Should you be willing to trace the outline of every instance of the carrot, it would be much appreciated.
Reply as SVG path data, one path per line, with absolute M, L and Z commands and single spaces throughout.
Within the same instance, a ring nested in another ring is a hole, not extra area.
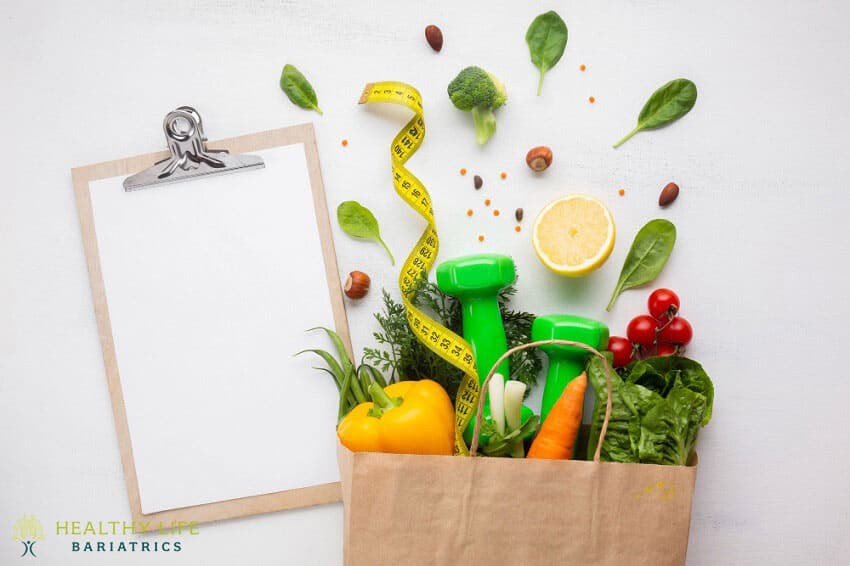
M 547 416 L 529 450 L 527 458 L 546 459 L 571 459 L 572 457 L 579 427 L 581 423 L 584 396 L 587 386 L 587 375 L 583 373 L 570 382 Z

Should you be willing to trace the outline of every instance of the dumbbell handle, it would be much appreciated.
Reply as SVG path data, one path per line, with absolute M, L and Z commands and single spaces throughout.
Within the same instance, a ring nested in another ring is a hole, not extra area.
M 463 333 L 464 337 L 471 345 L 475 356 L 480 384 L 495 363 L 507 349 L 507 343 L 497 297 L 492 295 L 484 297 L 466 297 L 462 298 Z M 507 378 L 510 376 L 509 363 L 506 359 L 497 371 Z

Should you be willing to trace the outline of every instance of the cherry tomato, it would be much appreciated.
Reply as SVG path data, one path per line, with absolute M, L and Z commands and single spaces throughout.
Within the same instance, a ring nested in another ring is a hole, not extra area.
M 630 341 L 648 349 L 655 343 L 658 321 L 651 316 L 647 315 L 639 315 L 630 321 L 627 328 L 627 336 Z
M 627 338 L 616 336 L 611 336 L 608 342 L 607 349 L 613 353 L 613 364 L 615 368 L 623 367 L 627 365 L 632 361 L 633 347 L 631 342 Z
M 667 343 L 660 343 L 657 347 L 656 356 L 672 356 L 678 354 L 678 349 L 675 345 Z
M 680 306 L 680 301 L 676 293 L 669 289 L 663 288 L 659 288 L 652 292 L 648 299 L 648 309 L 650 314 L 659 321 L 665 322 L 673 317 L 678 313 Z
M 660 342 L 684 346 L 691 342 L 693 335 L 692 327 L 688 321 L 681 317 L 676 317 L 664 328 L 660 332 L 658 338 Z

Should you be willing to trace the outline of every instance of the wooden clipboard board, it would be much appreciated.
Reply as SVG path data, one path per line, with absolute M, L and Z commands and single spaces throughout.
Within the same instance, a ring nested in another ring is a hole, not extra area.
M 118 176 L 127 176 L 147 168 L 169 156 L 169 152 L 157 152 L 72 169 L 72 177 L 81 227 L 84 248 L 115 425 L 133 521 L 150 521 L 154 524 L 170 524 L 174 521 L 208 522 L 341 501 L 341 490 L 339 482 L 326 483 L 307 487 L 143 514 L 135 463 L 123 393 L 99 253 L 89 183 Z M 259 151 L 303 142 L 306 155 L 314 208 L 321 244 L 335 327 L 351 355 L 350 337 L 339 277 L 313 124 L 294 126 L 210 142 L 209 149 L 226 149 L 236 153 Z

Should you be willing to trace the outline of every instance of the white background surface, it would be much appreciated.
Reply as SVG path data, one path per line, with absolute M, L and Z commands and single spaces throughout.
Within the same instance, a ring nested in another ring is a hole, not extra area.
M 263 159 L 266 167 L 236 175 L 208 177 L 188 184 L 124 192 L 122 176 L 90 183 L 95 230 L 139 486 L 143 514 L 339 481 L 334 430 L 325 425 L 338 417 L 332 379 L 316 379 L 309 356 L 293 356 L 316 340 L 303 330 L 333 323 L 333 318 L 304 147 L 302 143 L 251 153 Z M 301 262 L 295 278 L 284 257 L 294 248 L 321 261 Z M 175 438 L 175 430 L 191 432 L 191 443 Z M 297 296 L 311 308 L 293 309 L 292 296 Z M 303 426 L 310 434 L 297 432 Z
M 535 98 L 536 75 L 522 37 L 530 20 L 552 3 L 478 2 L 239 3 L 234 1 L 51 3 L 4 3 L 0 23 L 0 104 L 3 128 L 0 222 L 0 313 L 0 535 L 23 513 L 35 513 L 48 526 L 56 520 L 121 520 L 129 516 L 70 180 L 70 167 L 163 148 L 160 122 L 165 113 L 183 103 L 198 107 L 212 139 L 315 120 L 330 206 L 352 197 L 373 208 L 399 259 L 418 237 L 420 222 L 391 192 L 387 145 L 407 116 L 355 105 L 366 81 L 392 79 L 414 83 L 424 95 L 429 132 L 424 147 L 409 165 L 431 191 L 443 241 L 442 258 L 479 250 L 513 253 L 520 273 L 518 305 L 539 312 L 565 311 L 600 317 L 621 334 L 629 318 L 641 312 L 649 289 L 624 293 L 610 316 L 602 312 L 633 234 L 649 217 L 664 216 L 677 223 L 680 240 L 658 284 L 676 288 L 697 335 L 689 354 L 705 364 L 718 389 L 714 417 L 699 439 L 701 461 L 693 509 L 689 565 L 843 563 L 850 552 L 850 505 L 846 357 L 846 278 L 849 163 L 844 144 L 850 123 L 845 107 L 850 96 L 850 10 L 844 2 L 618 2 L 556 3 L 571 32 L 567 53 L 547 77 L 542 98 Z M 343 509 L 333 505 L 205 526 L 177 555 L 70 555 L 68 539 L 51 536 L 40 544 L 43 563 L 340 564 Z M 526 208 L 526 227 L 547 200 L 572 191 L 590 192 L 608 202 L 618 224 L 619 241 L 604 268 L 581 281 L 564 281 L 546 272 L 531 254 L 527 230 L 517 237 L 509 221 L 514 206 Z M 444 87 L 461 67 L 477 63 L 504 79 L 511 99 L 498 114 L 499 132 L 486 148 L 475 147 L 470 117 L 451 108 Z M 669 129 L 639 134 L 616 152 L 609 146 L 631 128 L 643 102 L 656 87 L 677 75 L 694 79 L 701 93 L 694 111 Z M 341 272 L 362 268 L 379 286 L 394 287 L 394 272 L 380 247 L 351 241 L 335 233 Z M 291 61 L 310 77 L 319 94 L 325 117 L 295 109 L 276 86 L 281 66 Z M 370 343 L 379 292 L 349 309 L 356 350 Z M 528 147 L 550 144 L 556 165 L 535 179 L 522 162 Z M 679 200 L 666 212 L 656 208 L 657 191 L 671 179 L 683 187 Z M 442 26 L 446 45 L 438 56 L 425 45 L 421 30 L 431 22 Z M 0 563 L 21 553 L 8 534 L 0 536 Z M 486 187 L 477 194 L 459 167 L 482 174 Z M 498 220 L 482 212 L 485 195 L 505 212 Z M 478 212 L 471 220 L 462 215 L 469 206 Z

